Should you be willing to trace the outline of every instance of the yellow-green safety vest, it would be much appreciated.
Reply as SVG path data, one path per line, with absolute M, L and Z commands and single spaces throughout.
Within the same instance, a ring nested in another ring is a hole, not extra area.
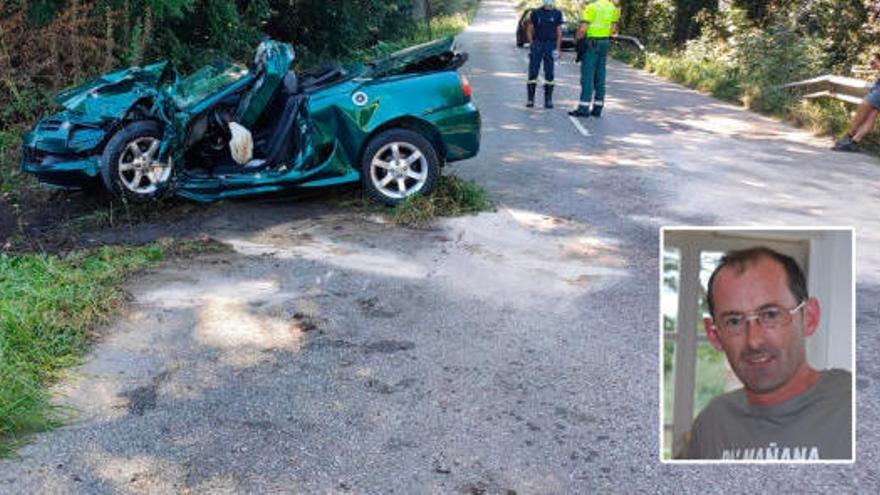
M 598 0 L 587 5 L 584 10 L 582 17 L 583 22 L 588 23 L 588 28 L 586 34 L 587 38 L 603 38 L 611 36 L 612 24 L 618 22 L 620 13 L 619 9 L 609 0 Z

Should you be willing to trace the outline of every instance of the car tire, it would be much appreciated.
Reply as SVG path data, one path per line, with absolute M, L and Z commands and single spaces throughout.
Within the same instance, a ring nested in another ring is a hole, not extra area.
M 125 201 L 142 203 L 162 199 L 168 194 L 174 173 L 173 163 L 163 163 L 153 159 L 158 155 L 162 137 L 162 127 L 157 121 L 143 120 L 130 123 L 118 131 L 108 142 L 101 157 L 101 177 L 105 187 L 116 197 Z
M 363 186 L 369 197 L 375 201 L 390 206 L 395 206 L 413 194 L 430 195 L 438 184 L 440 175 L 440 160 L 433 144 L 421 133 L 408 129 L 390 129 L 382 132 L 370 140 L 363 153 L 361 163 L 361 171 Z

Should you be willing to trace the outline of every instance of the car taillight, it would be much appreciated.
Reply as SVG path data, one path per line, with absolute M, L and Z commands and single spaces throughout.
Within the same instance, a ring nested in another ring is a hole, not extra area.
M 472 97 L 472 88 L 467 77 L 463 74 L 459 74 L 463 96 L 468 100 Z

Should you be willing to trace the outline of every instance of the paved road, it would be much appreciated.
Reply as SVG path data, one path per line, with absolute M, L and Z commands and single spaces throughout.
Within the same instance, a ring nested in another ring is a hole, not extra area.
M 605 119 L 584 122 L 586 136 L 559 110 L 524 110 L 525 51 L 513 47 L 514 10 L 507 1 L 486 0 L 474 24 L 460 39 L 472 56 L 467 68 L 484 116 L 484 147 L 478 159 L 455 165 L 457 172 L 486 186 L 499 204 L 496 212 L 441 222 L 434 231 L 407 231 L 313 201 L 285 204 L 238 203 L 198 223 L 197 228 L 229 243 L 236 251 L 163 267 L 133 282 L 131 313 L 104 330 L 104 340 L 59 391 L 80 413 L 70 426 L 36 437 L 17 460 L 0 461 L 0 492 L 189 493 L 285 492 L 304 493 L 589 493 L 594 492 L 873 491 L 877 489 L 879 364 L 863 359 L 859 361 L 858 462 L 855 466 L 669 466 L 657 462 L 657 250 L 660 225 L 854 225 L 858 230 L 858 350 L 869 357 L 878 349 L 878 227 L 873 210 L 880 184 L 880 163 L 872 157 L 828 153 L 829 142 L 614 63 L 609 72 L 611 92 Z M 577 97 L 575 65 L 565 62 L 560 69 L 559 107 L 572 106 Z

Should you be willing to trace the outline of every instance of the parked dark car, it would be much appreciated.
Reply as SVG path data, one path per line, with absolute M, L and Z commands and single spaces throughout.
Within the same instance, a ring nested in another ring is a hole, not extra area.
M 521 47 L 528 43 L 527 28 L 530 22 L 530 18 L 533 8 L 527 8 L 521 16 L 517 25 L 516 36 L 516 46 Z M 562 27 L 562 35 L 561 46 L 562 50 L 573 50 L 575 46 L 574 38 L 577 30 L 577 22 L 565 22 Z
M 437 185 L 442 165 L 478 154 L 481 122 L 467 79 L 457 71 L 468 58 L 456 50 L 452 37 L 403 50 L 366 64 L 329 64 L 298 74 L 290 69 L 294 58 L 293 46 L 270 40 L 262 41 L 249 67 L 225 62 L 211 64 L 182 79 L 168 61 L 113 72 L 57 95 L 56 100 L 66 110 L 42 118 L 23 139 L 22 168 L 48 186 L 76 190 L 100 184 L 122 199 L 138 202 L 158 199 L 173 194 L 200 202 L 300 188 L 306 189 L 361 181 L 368 194 L 377 201 L 393 205 L 414 194 L 429 194 Z
M 563 24 L 562 31 L 561 50 L 576 50 L 575 34 L 577 33 L 579 21 L 575 20 L 571 20 Z M 529 8 L 524 11 L 517 24 L 516 37 L 516 46 L 521 47 L 528 43 L 527 30 L 533 8 Z M 618 35 L 611 36 L 611 41 L 620 46 L 641 51 L 645 50 L 644 46 L 638 38 L 632 36 Z

